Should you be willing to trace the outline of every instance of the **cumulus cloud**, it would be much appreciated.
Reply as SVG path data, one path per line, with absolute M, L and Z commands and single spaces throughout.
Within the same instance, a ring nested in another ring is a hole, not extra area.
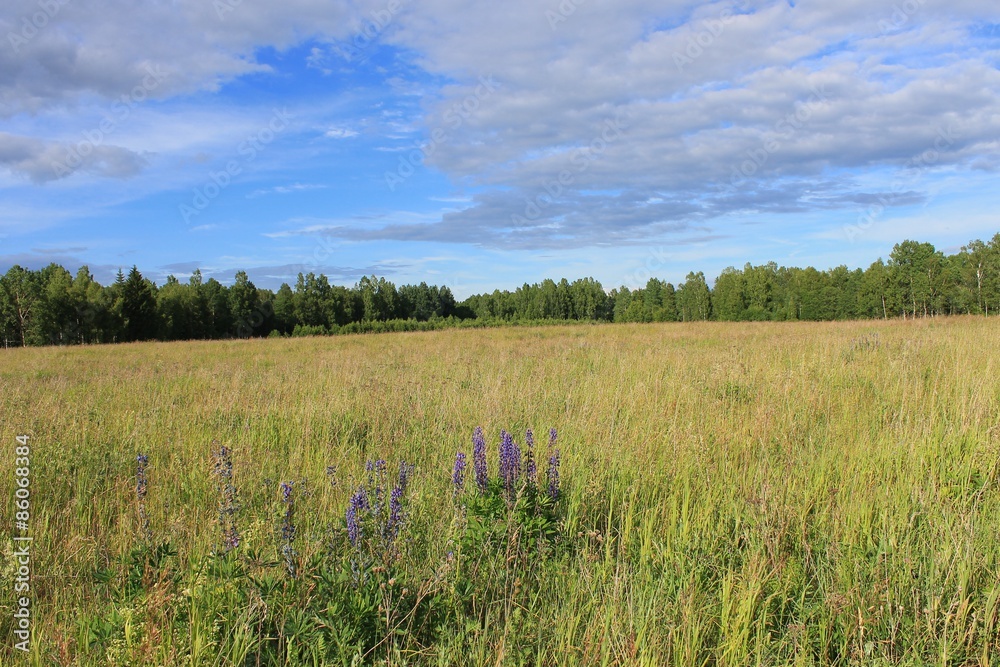
M 381 46 L 397 49 L 404 73 L 415 65 L 441 86 L 429 92 L 391 71 L 386 79 L 423 101 L 421 117 L 395 119 L 400 137 L 421 136 L 426 144 L 416 168 L 427 165 L 479 191 L 464 209 L 443 212 L 436 221 L 385 222 L 381 227 L 346 225 L 336 233 L 350 239 L 444 240 L 510 247 L 636 243 L 656 235 L 706 234 L 728 215 L 861 207 L 872 200 L 902 206 L 925 201 L 923 178 L 940 170 L 997 169 L 996 148 L 1000 141 L 1000 41 L 995 0 L 934 0 L 878 5 L 865 0 L 726 0 L 704 3 L 685 0 L 623 0 L 611 4 L 573 0 L 518 0 L 497 4 L 458 0 L 388 3 L 383 0 L 288 0 L 276 6 L 268 0 L 177 0 L 172 3 L 135 3 L 128 0 L 75 0 L 65 5 L 29 38 L 0 50 L 0 116 L 72 106 L 93 95 L 112 99 L 133 89 L 151 66 L 170 73 L 150 96 L 163 98 L 198 90 L 211 90 L 236 77 L 270 70 L 256 58 L 262 46 L 280 49 L 311 43 L 306 63 L 329 74 L 352 67 Z M 50 180 L 48 164 L 64 147 L 52 142 L 0 134 L 0 164 L 37 182 Z M 78 167 L 105 176 L 128 176 L 142 167 L 142 156 L 126 149 L 104 146 Z M 10 0 L 0 15 L 0 33 L 19 35 L 38 6 L 34 0 Z M 358 131 L 337 124 L 324 131 L 328 139 L 349 139 Z M 882 174 L 881 183 L 851 181 L 850 175 Z
M 111 99 L 127 93 L 142 81 L 148 66 L 162 67 L 170 75 L 153 96 L 162 98 L 198 90 L 211 90 L 236 77 L 270 69 L 256 60 L 255 53 L 261 47 L 287 48 L 314 36 L 344 36 L 352 30 L 354 13 L 365 11 L 365 3 L 330 3 L 324 0 L 288 0 L 277 5 L 269 0 L 178 0 L 169 3 L 135 2 L 131 0 L 55 0 L 50 4 L 58 9 L 43 10 L 37 0 L 6 0 L 0 14 L 0 35 L 6 36 L 0 50 L 0 117 L 26 111 L 37 112 L 56 105 L 74 105 L 81 97 L 95 94 Z
M 82 171 L 113 178 L 128 178 L 140 172 L 147 162 L 144 156 L 122 147 L 110 145 L 96 145 L 85 142 L 75 145 L 59 142 L 44 141 L 37 138 L 18 136 L 0 132 L 0 164 L 16 175 L 24 176 L 38 184 L 64 178 L 78 171 Z
M 442 217 L 440 238 L 540 237 L 553 244 L 625 237 L 635 239 L 673 229 L 733 213 L 860 206 L 866 197 L 843 195 L 841 179 L 831 177 L 846 170 L 895 170 L 905 177 L 905 187 L 888 199 L 897 206 L 921 201 L 919 176 L 941 169 L 980 165 L 1000 137 L 1000 73 L 994 65 L 997 43 L 969 34 L 977 19 L 997 12 L 987 1 L 924 2 L 873 9 L 870 3 L 776 2 L 659 3 L 625 2 L 610 8 L 588 2 L 477 9 L 455 0 L 413 16 L 393 39 L 421 52 L 425 66 L 456 80 L 428 111 L 426 128 L 449 127 L 449 139 L 434 146 L 426 161 L 458 179 L 502 191 L 464 211 Z M 500 92 L 477 104 L 474 93 L 483 73 L 500 81 Z M 433 228 L 388 228 L 381 233 L 404 239 L 436 234 Z M 664 204 L 640 205 L 649 192 L 661 194 Z M 621 120 L 621 135 L 607 131 Z M 613 196 L 594 198 L 593 191 L 611 192 Z

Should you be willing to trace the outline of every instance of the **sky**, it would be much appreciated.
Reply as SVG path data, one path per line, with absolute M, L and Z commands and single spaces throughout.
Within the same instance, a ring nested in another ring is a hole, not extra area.
M 866 267 L 906 238 L 929 242 L 947 253 L 1000 232 L 1000 9 L 995 0 L 811 0 L 692 2 L 669 0 L 511 0 L 501 3 L 435 0 L 3 0 L 0 23 L 0 272 L 15 264 L 37 269 L 55 261 L 73 272 L 85 263 L 102 283 L 133 265 L 161 285 L 170 273 L 183 280 L 196 268 L 226 284 L 242 268 L 258 286 L 274 288 L 312 270 L 346 286 L 371 273 L 398 283 L 448 284 L 458 297 L 549 279 L 595 277 L 606 287 L 643 285 L 651 275 L 679 284 L 689 271 L 704 271 L 710 281 L 725 267 L 772 261 L 785 266 Z

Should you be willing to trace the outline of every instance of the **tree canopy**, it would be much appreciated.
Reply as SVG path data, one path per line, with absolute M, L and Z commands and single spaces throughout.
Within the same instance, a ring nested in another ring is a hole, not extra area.
M 907 240 L 895 245 L 886 262 L 880 259 L 863 270 L 841 266 L 826 270 L 778 266 L 774 263 L 725 268 L 710 287 L 703 272 L 690 272 L 679 286 L 653 277 L 641 288 L 618 287 L 609 291 L 593 278 L 551 280 L 471 296 L 459 304 L 448 287 L 421 284 L 397 286 L 383 277 L 365 276 L 351 287 L 331 284 L 325 274 L 298 274 L 294 287 L 283 283 L 276 292 L 256 287 L 243 270 L 229 287 L 196 271 L 185 283 L 170 275 L 161 287 L 144 277 L 135 265 L 106 287 L 97 282 L 86 265 L 74 275 L 56 263 L 35 271 L 15 264 L 0 279 L 0 342 L 4 347 L 55 344 L 109 343 L 148 340 L 182 340 L 425 329 L 449 326 L 551 321 L 656 322 L 686 321 L 829 320 L 1000 313 L 1000 232 L 988 241 L 975 240 L 948 256 L 927 243 Z

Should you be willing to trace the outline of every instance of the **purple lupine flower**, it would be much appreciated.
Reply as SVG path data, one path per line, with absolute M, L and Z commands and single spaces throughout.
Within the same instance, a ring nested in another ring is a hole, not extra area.
M 236 526 L 231 526 L 224 535 L 223 541 L 225 548 L 229 551 L 237 548 L 240 544 L 240 536 L 235 527 Z
M 235 515 L 238 509 L 237 500 L 237 490 L 232 482 L 233 472 L 233 466 L 230 447 L 222 446 L 212 454 L 213 458 L 213 472 L 218 478 L 217 485 L 220 495 L 218 522 L 220 527 L 222 545 L 224 552 L 228 552 L 238 547 L 240 543 L 240 536 L 235 524 Z
M 452 481 L 454 492 L 456 495 L 462 491 L 464 486 L 464 480 L 466 465 L 466 455 L 462 452 L 457 452 L 453 470 Z
M 509 499 L 513 500 L 517 492 L 517 483 L 521 474 L 521 452 L 512 435 L 505 430 L 501 430 L 500 458 L 500 476 Z
M 148 457 L 140 452 L 137 456 L 137 480 L 136 493 L 137 497 L 140 501 L 144 501 L 147 490 L 147 485 L 146 470 L 148 463 Z
M 549 458 L 547 474 L 548 488 L 548 493 L 552 500 L 557 500 L 559 495 L 559 476 L 560 454 L 559 449 L 552 449 Z
M 296 528 L 294 522 L 294 511 L 293 482 L 284 482 L 281 484 L 282 502 L 286 505 L 282 525 L 282 538 L 283 542 L 282 551 L 286 565 L 286 570 L 290 578 L 295 578 L 297 574 L 296 553 L 293 546 L 296 534 Z
M 527 485 L 530 490 L 535 490 L 537 481 L 537 466 L 534 455 L 534 438 L 532 430 L 529 428 L 526 432 L 525 472 Z
M 223 445 L 215 452 L 213 452 L 213 466 L 215 474 L 224 480 L 231 480 L 233 471 L 233 465 L 231 457 L 231 449 Z
M 403 489 L 397 485 L 392 491 L 390 495 L 389 510 L 389 516 L 386 523 L 386 527 L 385 536 L 390 546 L 399 532 L 399 527 L 402 520 L 402 505 Z
M 398 485 L 401 490 L 405 490 L 411 478 L 415 468 L 415 464 L 407 464 L 405 460 L 401 460 L 398 481 Z
M 473 459 L 475 482 L 477 487 L 481 493 L 485 493 L 488 485 L 488 472 L 486 456 L 486 445 L 482 427 L 480 426 L 475 429 L 473 436 Z
M 367 495 L 364 488 L 359 488 L 350 499 L 346 515 L 346 520 L 349 540 L 353 546 L 357 547 L 362 535 L 362 531 L 361 520 L 358 513 L 369 508 Z
M 383 509 L 384 492 L 383 487 L 385 480 L 385 474 L 387 465 L 384 459 L 379 459 L 373 462 L 369 459 L 366 463 L 366 470 L 368 473 L 368 478 L 366 504 L 366 509 L 373 515 L 380 515 Z
M 151 542 L 152 536 L 150 525 L 150 521 L 146 507 L 146 498 L 148 487 L 148 482 L 146 474 L 148 463 L 148 457 L 140 452 L 137 456 L 136 479 L 136 496 L 138 504 L 138 510 L 142 537 L 148 542 Z

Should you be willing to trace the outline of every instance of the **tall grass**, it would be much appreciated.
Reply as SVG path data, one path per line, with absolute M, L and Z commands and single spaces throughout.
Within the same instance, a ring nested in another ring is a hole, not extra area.
M 34 647 L 29 662 L 41 665 L 254 665 L 262 654 L 278 664 L 353 664 L 356 646 L 317 646 L 337 633 L 317 630 L 319 563 L 342 532 L 344 512 L 369 459 L 415 461 L 399 570 L 433 608 L 436 631 L 422 633 L 412 617 L 390 621 L 377 650 L 363 653 L 362 663 L 448 665 L 653 665 L 1000 664 L 1000 330 L 991 318 L 868 323 L 631 325 L 447 331 L 370 336 L 8 350 L 0 356 L 0 435 L 12 467 L 15 434 L 32 435 Z M 494 448 L 501 430 L 558 427 L 563 488 L 558 548 L 519 569 L 501 554 L 462 554 L 462 515 L 451 488 L 452 463 L 479 424 Z M 211 457 L 219 444 L 231 448 L 241 544 L 231 557 L 208 558 L 219 549 L 219 491 Z M 281 548 L 282 482 L 295 479 L 295 555 L 301 567 L 298 584 L 288 584 Z M 13 525 L 12 473 L 0 477 L 0 526 Z M 0 590 L 0 637 L 12 637 L 13 586 Z M 142 513 L 136 503 L 136 455 L 148 455 Z M 0 664 L 21 660 L 5 639 Z M 8 542 L 2 567 L 7 581 L 12 570 Z M 147 517 L 153 546 L 141 552 Z

